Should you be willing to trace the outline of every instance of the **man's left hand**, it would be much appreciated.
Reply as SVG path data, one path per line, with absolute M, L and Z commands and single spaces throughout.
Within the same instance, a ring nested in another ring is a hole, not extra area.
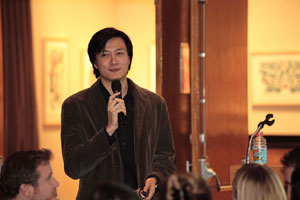
M 145 181 L 145 188 L 144 186 L 143 190 L 148 193 L 148 197 L 147 195 L 146 200 L 150 200 L 153 196 L 155 194 L 157 181 L 155 177 L 149 177 L 151 178 L 147 178 Z

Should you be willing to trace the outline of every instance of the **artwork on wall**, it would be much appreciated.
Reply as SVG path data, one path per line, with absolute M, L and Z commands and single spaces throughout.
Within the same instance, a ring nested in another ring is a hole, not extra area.
M 68 66 L 68 43 L 66 40 L 48 39 L 44 39 L 43 42 L 43 105 L 43 115 L 44 125 L 60 125 L 61 117 L 61 106 L 64 99 L 64 92 L 66 85 L 66 76 L 65 72 Z
M 252 100 L 253 105 L 300 105 L 300 52 L 298 53 L 259 53 L 251 55 L 252 69 Z

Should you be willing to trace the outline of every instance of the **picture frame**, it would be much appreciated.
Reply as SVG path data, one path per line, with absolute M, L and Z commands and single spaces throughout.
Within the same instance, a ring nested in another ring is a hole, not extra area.
M 296 52 L 292 53 L 256 53 L 251 55 L 252 84 L 252 103 L 254 106 L 267 105 L 273 106 L 300 105 L 300 52 Z
M 68 55 L 68 41 L 63 39 L 44 39 L 43 42 L 43 104 L 43 121 L 45 126 L 59 126 L 61 121 L 61 106 L 63 101 L 65 97 L 64 93 L 66 85 L 66 72 L 69 64 Z

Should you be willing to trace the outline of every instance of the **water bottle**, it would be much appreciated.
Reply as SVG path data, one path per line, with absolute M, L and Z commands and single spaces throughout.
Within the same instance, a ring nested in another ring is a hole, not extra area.
M 253 141 L 253 149 L 252 147 L 253 153 L 253 163 L 262 164 L 266 165 L 267 163 L 267 144 L 266 140 L 263 136 L 263 133 L 261 132 L 257 134 Z

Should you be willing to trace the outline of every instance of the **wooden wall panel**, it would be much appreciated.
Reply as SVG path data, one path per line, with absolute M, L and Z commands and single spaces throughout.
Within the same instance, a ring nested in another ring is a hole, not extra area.
M 230 166 L 240 163 L 246 152 L 248 139 L 247 114 L 247 0 L 230 0 L 226 1 L 208 0 L 206 7 L 206 97 L 207 102 L 206 107 L 206 121 L 207 151 L 209 166 L 216 171 L 222 185 L 229 185 L 230 181 Z M 185 160 L 191 160 L 192 154 L 191 145 L 189 138 L 191 131 L 191 109 L 194 109 L 194 105 L 191 105 L 191 94 L 180 94 L 179 75 L 179 54 L 180 42 L 191 42 L 190 34 L 192 37 L 201 36 L 201 34 L 190 32 L 190 19 L 189 15 L 192 5 L 188 4 L 189 0 L 165 0 L 160 2 L 161 8 L 162 64 L 161 72 L 158 74 L 161 78 L 162 96 L 166 99 L 169 111 L 174 138 L 176 151 L 176 163 L 179 171 L 185 171 Z M 217 192 L 214 188 L 214 182 L 212 182 L 214 194 L 214 200 L 220 199 L 224 200 L 231 199 L 231 191 Z M 201 48 L 201 42 L 195 45 L 198 52 Z M 202 30 L 202 24 L 199 22 L 199 29 Z M 200 58 L 197 62 L 201 63 Z M 198 116 L 201 118 L 200 111 Z
M 176 151 L 176 164 L 179 171 L 186 171 L 186 160 L 191 160 L 191 144 L 189 140 L 190 134 L 190 94 L 180 94 L 179 64 L 180 46 L 180 42 L 188 42 L 189 34 L 189 24 L 188 13 L 185 12 L 183 8 L 188 9 L 189 5 L 187 0 L 165 0 L 161 1 L 162 5 L 162 82 L 162 95 L 166 100 L 168 106 Z
M 222 185 L 229 185 L 230 181 L 230 165 L 239 164 L 246 154 L 248 140 L 247 95 L 247 0 L 231 0 L 225 1 L 211 0 L 207 2 L 206 11 L 206 67 L 206 86 L 207 104 L 206 108 L 207 128 L 207 153 L 210 167 L 214 169 L 220 180 Z M 225 196 L 220 193 L 215 193 L 215 199 L 231 199 L 231 194 L 229 193 Z

